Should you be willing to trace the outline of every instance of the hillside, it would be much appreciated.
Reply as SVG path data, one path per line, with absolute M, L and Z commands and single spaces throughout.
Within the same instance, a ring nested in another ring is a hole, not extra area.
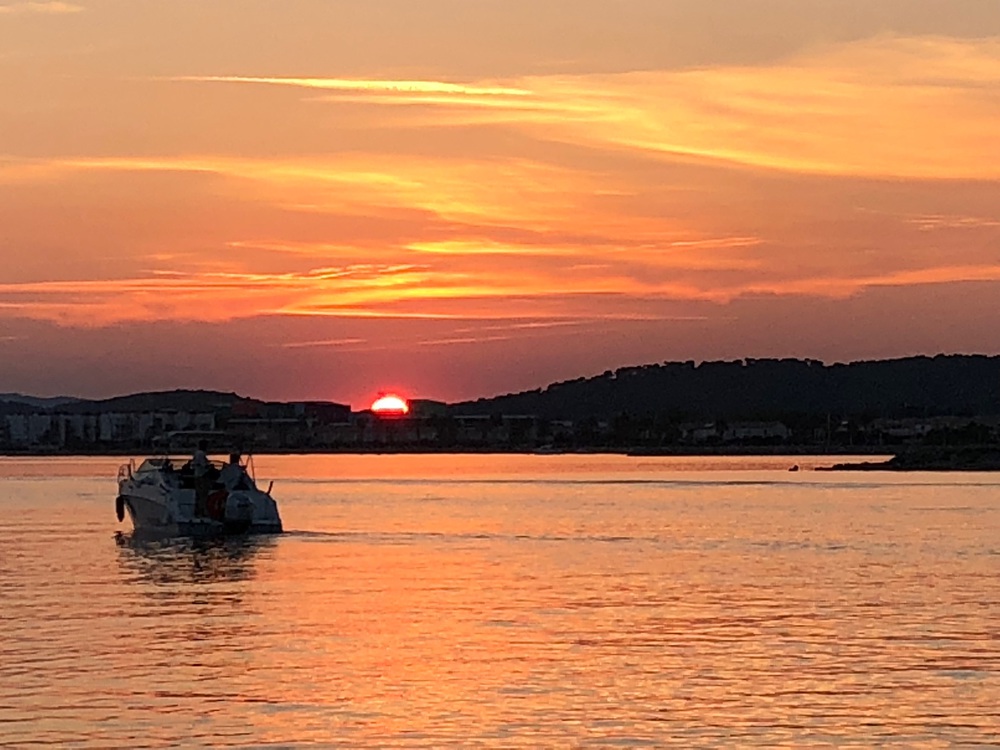
M 18 393 L 0 393 L 0 407 L 17 405 L 21 405 L 30 410 L 43 409 L 52 409 L 81 400 L 76 398 L 63 396 L 48 398 L 29 396 Z
M 198 390 L 176 390 L 170 391 L 133 394 L 102 400 L 75 399 L 66 397 L 38 398 L 16 394 L 0 395 L 0 414 L 34 413 L 40 409 L 54 413 L 73 414 L 86 414 L 116 412 L 182 411 L 191 412 L 214 412 L 232 407 L 236 403 L 257 404 L 261 402 L 232 393 Z
M 134 394 L 96 401 L 82 401 L 62 407 L 62 410 L 76 413 L 93 412 L 133 412 L 174 410 L 192 412 L 212 412 L 228 408 L 237 403 L 263 403 L 231 393 L 199 390 L 175 390 L 171 391 Z
M 829 365 L 813 360 L 779 359 L 751 359 L 728 362 L 672 362 L 624 368 L 597 376 L 552 384 L 546 388 L 453 405 L 457 414 L 491 413 L 533 414 L 551 419 L 609 418 L 619 414 L 654 415 L 680 419 L 778 419 L 793 416 L 862 416 L 892 418 L 914 416 L 967 415 L 1000 415 L 1000 357 L 975 355 L 943 355 Z

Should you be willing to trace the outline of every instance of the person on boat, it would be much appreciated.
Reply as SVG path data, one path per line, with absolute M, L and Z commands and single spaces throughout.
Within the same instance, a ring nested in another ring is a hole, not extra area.
M 190 464 L 194 480 L 195 490 L 195 516 L 205 516 L 207 512 L 207 498 L 210 490 L 211 480 L 209 474 L 211 466 L 207 456 L 207 441 L 201 440 L 193 454 Z
M 229 462 L 220 470 L 219 480 L 228 491 L 250 489 L 245 470 L 241 463 L 241 454 L 238 452 L 232 452 L 229 457 Z

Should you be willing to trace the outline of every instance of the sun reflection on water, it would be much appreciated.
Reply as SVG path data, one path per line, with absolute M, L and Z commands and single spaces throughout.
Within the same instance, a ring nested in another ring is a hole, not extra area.
M 858 479 L 770 470 L 684 471 L 607 459 L 563 457 L 504 457 L 498 472 L 485 457 L 423 457 L 424 467 L 395 458 L 315 457 L 308 460 L 264 458 L 257 469 L 275 477 L 288 533 L 277 537 L 206 542 L 139 539 L 129 532 L 111 536 L 114 508 L 103 479 L 5 479 L 13 512 L 0 521 L 0 744 L 85 747 L 184 746 L 516 747 L 593 746 L 927 747 L 994 744 L 1000 724 L 1000 545 L 1000 484 L 979 478 L 885 477 Z

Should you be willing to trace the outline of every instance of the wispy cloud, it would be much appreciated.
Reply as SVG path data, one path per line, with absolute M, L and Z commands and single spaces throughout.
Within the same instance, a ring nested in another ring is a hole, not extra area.
M 538 76 L 495 82 L 392 81 L 308 78 L 205 76 L 173 80 L 287 86 L 332 92 L 338 101 L 359 101 L 390 106 L 403 105 L 393 120 L 423 127 L 492 123 L 518 126 L 538 137 L 596 147 L 623 149 L 661 158 L 699 158 L 794 172 L 885 177 L 997 179 L 1000 173 L 1000 138 L 997 134 L 993 85 L 1000 75 L 1000 40 L 909 39 L 885 37 L 830 47 L 771 66 L 721 67 L 681 71 L 647 71 L 610 75 Z
M 767 295 L 843 298 L 871 288 L 1000 280 L 1000 265 L 926 267 L 872 274 L 721 281 L 709 276 L 700 284 L 693 278 L 686 280 L 626 278 L 614 270 L 567 277 L 534 269 L 531 273 L 491 273 L 489 279 L 455 271 L 414 267 L 326 268 L 298 274 L 153 274 L 129 279 L 0 284 L 0 308 L 16 315 L 76 326 L 100 326 L 135 320 L 198 320 L 219 322 L 264 314 L 350 318 L 399 318 L 509 321 L 505 325 L 460 329 L 444 343 L 455 344 L 492 337 L 538 334 L 564 326 L 592 322 L 598 309 L 602 320 L 643 318 L 636 310 L 618 312 L 606 302 L 651 299 L 726 303 L 741 297 Z M 367 343 L 353 336 L 296 343 L 293 348 L 358 346 Z
M 77 158 L 13 163 L 9 170 L 0 170 L 0 183 L 9 178 L 11 182 L 49 181 L 74 172 L 166 172 L 213 175 L 254 182 L 259 196 L 296 211 L 354 211 L 376 217 L 382 208 L 426 211 L 451 220 L 482 220 L 528 226 L 565 216 L 578 205 L 575 198 L 580 191 L 597 191 L 597 178 L 568 168 L 522 159 L 484 159 L 464 161 L 426 157 L 402 158 L 386 154 L 347 154 L 331 156 L 293 157 L 274 159 L 200 155 L 169 157 L 117 157 Z
M 984 229 L 1000 229 L 1000 219 L 971 216 L 951 215 L 927 215 L 907 217 L 906 222 L 923 231 L 929 231 L 951 229 L 967 230 Z
M 416 342 L 418 346 L 427 347 L 453 346 L 456 345 L 475 345 L 489 342 L 510 341 L 513 337 L 509 335 L 495 335 L 482 335 L 459 337 L 452 337 L 424 340 Z
M 293 349 L 318 348 L 342 348 L 348 346 L 365 344 L 368 340 L 361 338 L 341 338 L 339 339 L 330 339 L 296 342 L 288 342 L 278 345 L 282 348 Z
M 0 15 L 18 15 L 37 14 L 60 15 L 82 12 L 84 7 L 77 4 L 56 1 L 46 2 L 40 1 L 36 2 L 19 2 L 0 4 Z
M 648 72 L 576 78 L 534 79 L 535 92 L 544 97 L 591 103 L 589 110 L 602 115 L 568 122 L 567 130 L 577 139 L 604 140 L 647 152 L 708 158 L 785 171 L 838 175 L 929 178 L 967 177 L 993 179 L 1000 176 L 1000 166 L 982 163 L 982 153 L 1000 156 L 1000 139 L 993 124 L 996 113 L 987 81 L 1000 78 L 1000 40 L 962 40 L 882 38 L 828 49 L 772 67 L 716 68 L 678 72 Z
M 632 204 L 617 193 L 607 202 L 603 197 L 615 178 L 518 161 L 453 163 L 430 159 L 399 159 L 396 171 L 380 158 L 366 155 L 271 161 L 218 157 L 64 159 L 38 165 L 86 178 L 117 179 L 116 172 L 180 172 L 200 181 L 205 174 L 234 180 L 254 201 L 241 205 L 230 236 L 213 249 L 180 236 L 161 243 L 169 251 L 146 254 L 130 279 L 70 280 L 0 285 L 0 305 L 11 314 L 77 325 L 108 325 L 129 320 L 226 321 L 263 315 L 346 319 L 517 320 L 543 313 L 546 320 L 643 319 L 646 299 L 723 304 L 754 295 L 844 298 L 874 287 L 1000 280 L 995 261 L 980 249 L 954 244 L 948 257 L 939 252 L 932 234 L 913 223 L 895 247 L 877 256 L 845 247 L 812 253 L 801 242 L 841 243 L 835 236 L 816 239 L 810 227 L 778 243 L 774 217 L 752 217 L 760 234 L 746 233 L 752 226 L 735 224 L 736 232 L 707 232 L 709 226 L 677 218 L 685 213 L 669 191 L 662 202 Z M 320 223 L 319 240 L 300 233 L 313 219 L 292 213 L 276 213 L 270 232 L 239 239 L 248 219 L 243 205 L 280 204 L 299 197 L 329 204 L 334 223 Z M 865 214 L 866 233 L 900 231 L 900 213 Z M 350 227 L 358 218 L 394 226 L 390 236 L 358 234 Z M 318 337 L 314 346 L 368 347 L 353 336 Z M 455 332 L 447 340 L 472 336 L 518 336 L 519 330 Z M 927 222 L 944 222 L 938 215 L 910 214 Z M 783 202 L 778 229 L 791 222 Z M 699 193 L 689 198 L 689 206 L 705 200 Z M 846 221 L 859 217 L 850 206 Z
M 253 84 L 280 87 L 306 89 L 322 93 L 311 97 L 309 101 L 372 105 L 394 105 L 455 108 L 466 111 L 492 110 L 487 119 L 509 119 L 504 112 L 553 112 L 559 108 L 567 106 L 565 102 L 548 101 L 525 88 L 488 82 L 460 83 L 430 80 L 381 80 L 359 79 L 230 76 L 190 76 L 165 79 L 169 81 L 196 83 Z
M 403 97 L 417 95 L 440 94 L 473 97 L 493 96 L 498 97 L 531 97 L 533 92 L 520 88 L 496 85 L 480 84 L 468 84 L 423 80 L 378 80 L 322 78 L 222 76 L 189 76 L 169 78 L 165 80 L 195 82 L 249 83 L 338 91 L 396 95 Z
M 455 82 L 213 76 L 173 79 L 186 84 L 233 85 L 257 103 L 266 86 L 355 98 L 397 109 L 357 107 L 361 124 L 385 130 L 359 148 L 305 153 L 275 137 L 275 154 L 244 156 L 237 150 L 0 160 L 0 184 L 15 202 L 23 195 L 74 196 L 73 223 L 46 237 L 35 221 L 21 235 L 40 245 L 78 243 L 77 258 L 107 245 L 107 227 L 178 205 L 197 217 L 167 216 L 141 247 L 133 233 L 145 231 L 139 218 L 120 239 L 120 256 L 136 259 L 130 279 L 86 279 L 0 285 L 0 306 L 12 313 L 75 325 L 102 325 L 128 320 L 230 320 L 261 315 L 442 320 L 518 320 L 544 312 L 545 321 L 575 322 L 599 316 L 642 318 L 647 299 L 724 304 L 753 294 L 842 298 L 873 287 L 1000 280 L 981 232 L 953 231 L 945 254 L 937 230 L 996 230 L 988 200 L 954 213 L 937 199 L 860 214 L 855 201 L 881 175 L 940 194 L 936 179 L 1000 176 L 1000 151 L 989 82 L 1000 74 L 1000 42 L 881 39 L 821 50 L 781 65 Z M 455 343 L 477 336 L 515 336 L 534 329 L 453 331 L 440 339 Z M 311 339 L 299 347 L 368 346 L 347 334 Z M 289 107 L 311 122 L 317 106 L 311 101 Z M 191 208 L 190 194 L 205 195 L 209 209 Z M 146 180 L 156 188 L 143 194 L 132 186 Z M 44 278 L 46 270 L 36 265 L 24 277 Z
M 819 277 L 769 283 L 746 285 L 737 296 L 774 295 L 799 295 L 840 299 L 855 295 L 865 290 L 874 288 L 901 287 L 969 282 L 1000 282 L 1000 265 L 981 265 L 977 266 L 945 266 L 886 272 L 878 275 L 861 276 Z

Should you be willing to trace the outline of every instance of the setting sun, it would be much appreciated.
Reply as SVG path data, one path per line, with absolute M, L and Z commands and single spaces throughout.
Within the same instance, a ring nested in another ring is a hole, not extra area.
M 403 399 L 394 395 L 385 395 L 380 397 L 371 405 L 371 411 L 377 414 L 384 415 L 405 415 L 410 411 L 408 403 Z

